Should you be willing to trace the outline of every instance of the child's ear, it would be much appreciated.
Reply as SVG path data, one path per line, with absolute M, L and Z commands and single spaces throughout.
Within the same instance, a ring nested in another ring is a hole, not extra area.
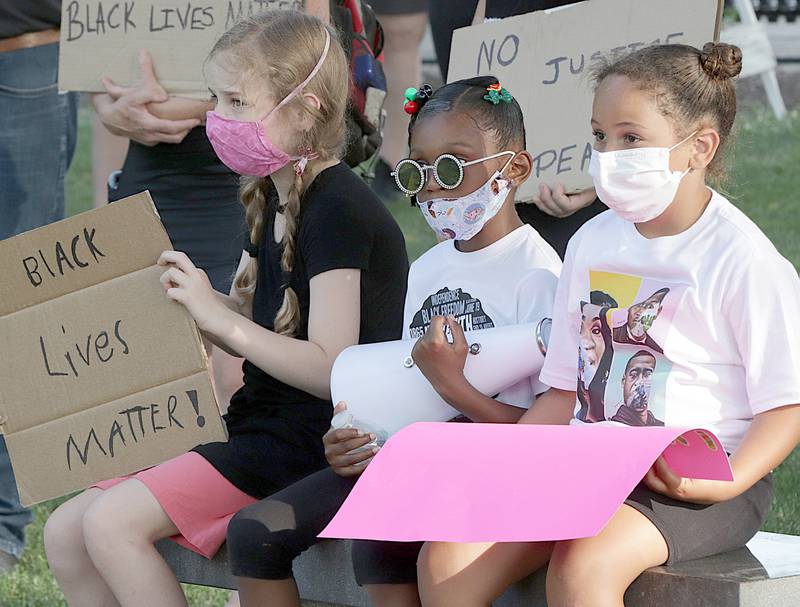
M 696 170 L 706 168 L 711 162 L 715 156 L 720 144 L 720 137 L 717 131 L 711 128 L 704 128 L 699 130 L 694 139 L 691 156 L 689 162 L 689 167 Z
M 533 161 L 531 155 L 525 150 L 517 152 L 504 174 L 514 181 L 515 186 L 521 186 L 531 175 L 533 168 Z
M 303 93 L 303 101 L 307 104 L 319 110 L 321 109 L 321 102 L 319 98 L 315 95 L 311 93 Z
M 314 119 L 310 112 L 297 108 L 295 109 L 294 116 L 295 125 L 299 131 L 308 131 L 314 126 Z M 309 93 L 303 93 L 301 100 L 307 107 L 319 110 L 321 107 L 321 102 L 316 95 Z

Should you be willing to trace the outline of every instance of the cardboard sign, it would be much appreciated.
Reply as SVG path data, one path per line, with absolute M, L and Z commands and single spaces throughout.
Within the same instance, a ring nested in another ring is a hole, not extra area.
M 196 325 L 183 307 L 167 299 L 158 278 L 164 269 L 156 265 L 160 253 L 172 247 L 148 192 L 0 242 L 0 422 L 12 461 L 22 503 L 28 505 L 87 487 L 92 483 L 149 467 L 203 443 L 227 439 L 208 374 L 206 357 Z
M 320 537 L 398 541 L 497 542 L 555 541 L 591 537 L 599 533 L 661 454 L 675 473 L 686 478 L 733 481 L 729 460 L 719 440 L 710 431 L 663 427 L 629 427 L 608 422 L 578 426 L 504 424 L 418 423 L 401 430 L 384 445 L 361 476 L 342 507 Z
M 302 0 L 63 0 L 59 68 L 59 90 L 105 92 L 100 79 L 107 76 L 119 85 L 130 86 L 139 80 L 138 53 L 144 48 L 152 53 L 157 78 L 168 93 L 192 98 L 209 98 L 202 70 L 204 61 L 217 39 L 239 19 L 267 9 L 302 9 Z
M 701 47 L 706 42 L 717 39 L 723 4 L 722 0 L 590 0 L 555 9 L 540 11 L 460 29 L 454 32 L 448 76 L 450 81 L 482 75 L 494 75 L 517 98 L 525 118 L 528 150 L 534 158 L 533 175 L 518 191 L 518 201 L 530 201 L 538 196 L 539 182 L 553 185 L 560 182 L 570 191 L 577 191 L 593 185 L 587 172 L 593 144 L 592 130 L 590 126 L 593 90 L 589 72 L 600 57 L 625 53 L 651 44 L 678 43 Z

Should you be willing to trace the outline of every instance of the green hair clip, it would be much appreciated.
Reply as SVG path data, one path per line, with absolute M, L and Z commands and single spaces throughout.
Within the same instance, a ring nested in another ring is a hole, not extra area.
M 487 94 L 482 98 L 496 105 L 500 103 L 500 102 L 511 103 L 513 98 L 510 92 L 498 83 L 497 84 L 493 84 L 487 87 Z

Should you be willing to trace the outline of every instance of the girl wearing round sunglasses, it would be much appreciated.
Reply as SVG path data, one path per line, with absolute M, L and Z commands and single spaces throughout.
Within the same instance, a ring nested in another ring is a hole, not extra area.
M 524 128 L 521 108 L 493 77 L 484 77 L 450 83 L 434 92 L 427 86 L 407 92 L 415 96 L 410 132 L 411 162 L 401 163 L 399 180 L 410 190 L 417 188 L 416 196 L 435 230 L 455 237 L 432 248 L 414 263 L 409 273 L 402 338 L 418 340 L 413 351 L 414 361 L 441 395 L 466 418 L 478 422 L 515 422 L 545 388 L 536 377 L 528 377 L 491 399 L 471 387 L 463 375 L 467 349 L 466 331 L 534 322 L 550 316 L 561 260 L 532 227 L 522 224 L 514 209 L 514 189 L 530 175 L 532 162 L 525 150 Z M 318 536 L 331 520 L 378 449 L 376 436 L 365 429 L 338 427 L 322 437 L 330 467 L 314 473 L 253 506 L 246 507 L 233 518 L 228 531 L 228 546 L 233 562 L 257 553 L 259 565 L 289 580 L 294 558 L 319 541 Z M 365 586 L 374 606 L 416 607 L 420 604 L 416 582 L 416 560 L 421 547 L 420 543 L 355 542 L 352 561 L 358 583 Z M 293 522 L 289 529 L 281 519 L 287 508 L 292 512 Z M 263 585 L 264 596 L 275 602 L 274 586 Z M 280 605 L 300 605 L 296 595 Z M 438 180 L 433 170 L 425 165 L 438 166 Z M 369 377 L 363 381 L 381 381 L 380 377 Z M 408 180 L 416 172 L 418 184 Z
M 409 157 L 400 161 L 392 174 L 399 189 L 412 198 L 412 204 L 418 205 L 429 225 L 441 239 L 455 239 L 454 247 L 461 252 L 477 251 L 497 241 L 523 225 L 514 207 L 515 190 L 530 176 L 533 161 L 525 148 L 525 134 L 522 114 L 516 99 L 492 77 L 480 77 L 452 83 L 433 93 L 428 85 L 406 91 L 406 109 L 412 116 L 409 128 Z M 534 229 L 529 236 L 536 241 L 536 248 L 549 254 L 552 250 Z
M 464 176 L 464 169 L 482 162 L 509 155 L 513 157 L 515 153 L 511 151 L 506 151 L 470 161 L 464 161 L 449 153 L 443 154 L 436 158 L 432 165 L 422 164 L 411 158 L 407 158 L 400 161 L 392 175 L 401 191 L 410 196 L 416 196 L 423 188 L 427 179 L 427 172 L 431 171 L 435 180 L 442 188 L 450 190 L 455 189 L 462 183 Z

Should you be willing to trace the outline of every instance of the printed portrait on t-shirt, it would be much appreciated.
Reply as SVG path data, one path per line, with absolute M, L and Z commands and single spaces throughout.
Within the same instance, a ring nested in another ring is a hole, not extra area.
M 613 329 L 613 342 L 627 344 L 642 345 L 661 353 L 662 349 L 653 339 L 648 332 L 661 312 L 664 299 L 669 292 L 669 288 L 661 288 L 642 301 L 636 303 L 628 308 L 626 322 Z
M 426 299 L 419 310 L 415 314 L 408 328 L 408 337 L 416 339 L 424 335 L 435 316 L 454 316 L 465 331 L 469 331 L 495 327 L 494 322 L 483 307 L 481 300 L 465 292 L 461 288 L 451 289 L 444 287 Z
M 636 352 L 627 362 L 622 377 L 622 400 L 615 408 L 615 412 L 609 420 L 633 426 L 663 426 L 664 422 L 656 418 L 649 408 L 653 376 L 656 370 L 657 363 L 656 356 L 650 351 L 642 349 Z
M 602 421 L 604 414 L 604 399 L 607 382 L 613 357 L 612 331 L 607 321 L 607 312 L 617 306 L 617 302 L 606 293 L 594 290 L 590 295 L 590 302 L 581 302 L 581 321 L 579 345 L 577 398 L 581 406 L 576 417 L 584 421 Z
M 663 426 L 665 418 L 666 383 L 672 368 L 671 362 L 665 357 L 663 348 L 681 297 L 686 289 L 685 285 L 656 282 L 646 278 L 605 272 L 590 271 L 590 302 L 582 301 L 578 359 L 576 418 L 587 422 L 612 421 L 634 426 Z

